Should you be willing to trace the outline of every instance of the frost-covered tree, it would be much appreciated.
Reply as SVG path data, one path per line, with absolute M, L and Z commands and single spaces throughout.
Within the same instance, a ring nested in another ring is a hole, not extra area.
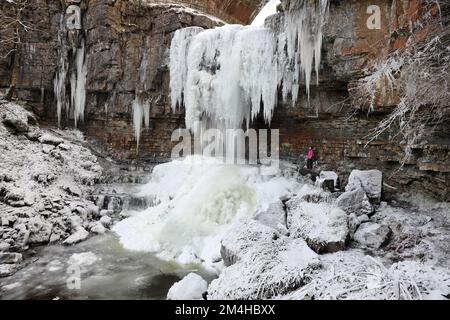
M 0 33 L 0 54 L 3 59 L 11 59 L 12 63 L 9 85 L 9 89 L 5 97 L 7 100 L 11 100 L 14 94 L 17 84 L 19 76 L 22 46 L 24 39 L 24 35 L 32 30 L 36 30 L 36 27 L 30 22 L 29 22 L 24 13 L 31 5 L 34 1 L 24 0 L 0 0 L 0 20 L 1 24 Z
M 387 83 L 390 90 L 399 93 L 399 102 L 392 112 L 375 127 L 369 136 L 369 141 L 373 141 L 389 130 L 392 139 L 399 138 L 404 149 L 403 165 L 410 160 L 414 147 L 426 139 L 427 135 L 431 134 L 436 126 L 450 120 L 449 90 L 450 78 L 450 41 L 449 16 L 450 6 L 447 1 L 427 0 L 424 4 L 426 11 L 422 19 L 417 22 L 413 28 L 420 29 L 426 24 L 434 32 L 422 44 L 409 46 L 404 52 L 393 52 L 385 62 L 376 65 L 372 73 L 358 82 L 358 89 L 366 93 L 365 101 L 370 113 L 373 109 L 375 103 L 377 86 L 381 80 Z M 439 10 L 438 17 L 432 16 L 432 11 Z

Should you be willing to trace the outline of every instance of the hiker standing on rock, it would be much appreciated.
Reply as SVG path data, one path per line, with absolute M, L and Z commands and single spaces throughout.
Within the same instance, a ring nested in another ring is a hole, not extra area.
M 313 167 L 313 162 L 315 154 L 313 147 L 314 146 L 310 146 L 308 150 L 307 157 L 307 167 L 308 169 L 312 169 Z

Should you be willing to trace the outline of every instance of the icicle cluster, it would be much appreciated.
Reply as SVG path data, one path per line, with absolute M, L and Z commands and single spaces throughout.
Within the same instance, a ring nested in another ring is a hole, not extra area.
M 262 105 L 264 118 L 269 124 L 277 103 L 278 88 L 283 86 L 283 97 L 285 101 L 291 92 L 293 103 L 297 101 L 301 75 L 304 79 L 308 96 L 313 64 L 317 75 L 320 65 L 323 27 L 329 0 L 304 1 L 298 0 L 292 3 L 282 23 L 276 32 L 270 28 L 254 26 L 228 25 L 204 31 L 197 27 L 186 28 L 177 31 L 172 41 L 170 56 L 171 96 L 173 109 L 184 103 L 186 110 L 186 127 L 194 130 L 194 124 L 206 117 L 215 127 L 238 128 L 244 123 L 248 125 L 260 113 Z
M 137 150 L 139 150 L 139 145 L 141 133 L 142 125 L 144 122 L 145 128 L 149 128 L 150 114 L 150 101 L 140 99 L 137 95 L 132 105 L 133 111 L 133 125 L 136 139 L 137 143 Z
M 80 48 L 72 48 L 72 63 L 68 63 L 67 58 L 68 51 L 67 44 L 63 41 L 63 37 L 60 33 L 59 38 L 60 49 L 58 70 L 54 82 L 54 90 L 57 103 L 58 126 L 60 126 L 62 113 L 63 109 L 68 117 L 72 114 L 76 128 L 79 120 L 84 120 L 84 113 L 86 97 L 86 89 L 85 89 L 87 74 L 87 65 L 85 55 L 85 43 L 83 39 Z M 67 99 L 66 94 L 66 79 L 70 69 L 70 100 Z

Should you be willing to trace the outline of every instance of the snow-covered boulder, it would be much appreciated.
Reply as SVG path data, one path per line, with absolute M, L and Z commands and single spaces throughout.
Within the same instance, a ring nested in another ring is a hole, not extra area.
M 51 223 L 38 216 L 31 218 L 28 223 L 29 228 L 30 230 L 29 243 L 32 244 L 42 244 L 47 243 L 49 242 L 53 227 Z
M 258 221 L 265 225 L 273 228 L 282 234 L 287 236 L 288 232 L 286 225 L 286 214 L 283 203 L 279 201 L 270 205 L 266 211 L 258 213 L 254 219 Z
M 2 122 L 8 127 L 13 129 L 17 132 L 21 133 L 30 131 L 29 130 L 28 119 L 25 113 L 21 114 L 20 114 L 9 113 L 5 114 L 3 119 Z
M 348 220 L 347 215 L 343 210 L 326 203 L 310 203 L 304 202 L 293 207 L 288 201 L 287 205 L 288 209 L 287 222 L 288 227 L 291 237 L 305 239 L 310 247 L 318 253 L 335 252 L 344 249 L 349 235 Z
M 370 248 L 377 249 L 384 245 L 389 241 L 392 231 L 389 226 L 379 224 L 371 222 L 367 222 L 360 225 L 354 235 L 354 240 L 365 246 Z
M 353 191 L 359 189 L 364 190 L 370 200 L 374 201 L 376 203 L 380 203 L 381 199 L 382 189 L 382 172 L 378 170 L 368 170 L 364 171 L 358 170 L 353 170 L 349 176 L 348 183 L 345 189 L 347 191 Z
M 214 300 L 218 299 L 233 300 L 266 299 L 295 290 L 305 284 L 311 271 L 321 265 L 317 254 L 311 250 L 303 239 L 293 239 L 283 236 L 280 238 L 264 244 L 257 243 L 255 249 L 250 251 L 239 261 L 233 265 L 226 268 L 220 275 L 218 279 L 213 280 L 208 288 L 208 299 Z
M 373 207 L 368 198 L 365 192 L 361 189 L 355 189 L 357 190 L 349 191 L 345 192 L 339 196 L 336 200 L 336 205 L 347 213 L 350 214 L 354 213 L 358 216 L 363 215 L 369 215 L 373 213 Z
M 167 295 L 167 299 L 172 300 L 198 300 L 203 298 L 203 295 L 207 290 L 208 283 L 200 276 L 194 273 L 190 273 L 179 281 L 174 284 L 169 290 Z
M 274 229 L 252 219 L 244 219 L 233 225 L 230 229 L 224 236 L 221 242 L 221 247 L 220 252 L 225 265 L 225 266 L 229 266 L 240 260 L 253 248 L 258 244 L 270 243 L 274 239 L 280 238 L 280 234 Z
M 63 244 L 70 245 L 75 244 L 84 240 L 89 236 L 89 232 L 84 229 L 83 227 L 79 227 L 73 234 L 63 241 Z
M 90 230 L 92 233 L 99 234 L 104 234 L 106 231 L 106 229 L 101 222 L 96 222 L 91 226 Z
M 103 215 L 100 219 L 101 220 L 99 220 L 101 224 L 105 227 L 109 227 L 110 226 L 112 222 L 112 218 L 107 215 Z

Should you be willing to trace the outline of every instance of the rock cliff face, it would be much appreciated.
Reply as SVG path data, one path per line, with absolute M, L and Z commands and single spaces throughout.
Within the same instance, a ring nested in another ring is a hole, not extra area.
M 282 157 L 302 162 L 308 145 L 314 145 L 319 153 L 319 166 L 338 170 L 343 177 L 353 168 L 378 168 L 385 171 L 385 193 L 418 188 L 442 199 L 450 200 L 450 125 L 448 121 L 438 126 L 426 142 L 413 149 L 413 156 L 403 169 L 397 172 L 403 151 L 399 140 L 390 140 L 389 132 L 368 144 L 367 134 L 398 104 L 398 96 L 381 81 L 377 87 L 373 112 L 368 116 L 367 107 L 361 101 L 362 93 L 355 89 L 358 79 L 368 74 L 368 70 L 395 50 L 403 51 L 432 36 L 437 31 L 426 23 L 420 28 L 413 28 L 424 14 L 437 15 L 438 10 L 424 12 L 424 2 L 419 0 L 356 0 L 341 1 L 331 1 L 329 17 L 324 36 L 322 68 L 319 87 L 313 88 L 310 101 L 301 98 L 296 106 L 280 105 L 276 110 L 271 128 L 279 128 L 281 133 L 280 150 Z M 86 43 L 87 69 L 85 122 L 79 125 L 98 150 L 119 160 L 165 161 L 169 156 L 172 146 L 170 139 L 173 130 L 184 126 L 184 112 L 181 108 L 175 115 L 170 109 L 168 59 L 170 42 L 174 31 L 187 26 L 213 27 L 222 24 L 219 20 L 194 10 L 186 10 L 178 5 L 154 5 L 152 1 L 90 0 L 82 4 L 82 30 Z M 35 112 L 51 125 L 56 125 L 56 110 L 53 83 L 58 61 L 58 33 L 61 17 L 69 1 L 54 1 L 36 0 L 27 12 L 27 16 L 38 24 L 41 31 L 30 31 L 25 37 L 17 93 L 18 98 L 27 102 L 34 107 Z M 247 23 L 260 1 L 192 1 L 192 8 L 202 7 L 209 13 L 222 17 L 230 16 L 243 23 Z M 151 99 L 150 126 L 142 132 L 138 153 L 132 123 L 132 104 L 137 92 Z M 381 28 L 372 30 L 367 27 L 368 14 L 367 9 L 371 4 L 380 7 Z M 0 60 L 0 88 L 8 85 L 12 61 Z M 278 17 L 270 18 L 269 24 L 276 24 Z M 69 119 L 62 124 L 70 126 L 74 123 Z M 265 127 L 261 120 L 256 127 Z

